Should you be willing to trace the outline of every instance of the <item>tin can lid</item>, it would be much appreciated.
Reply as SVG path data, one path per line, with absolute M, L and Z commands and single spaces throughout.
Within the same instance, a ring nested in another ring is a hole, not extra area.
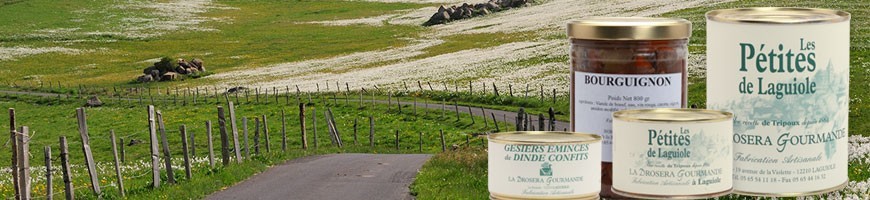
M 702 109 L 665 108 L 658 108 L 654 109 L 647 109 L 625 110 L 614 112 L 612 118 L 625 121 L 646 122 L 661 122 L 665 123 L 674 122 L 716 122 L 730 120 L 733 118 L 733 114 L 728 112 L 714 110 Z
M 801 24 L 824 23 L 830 23 L 846 21 L 850 20 L 850 13 L 837 10 L 813 8 L 777 7 L 755 7 L 751 8 L 746 8 L 726 9 L 714 10 L 706 13 L 706 18 L 711 21 L 735 23 L 779 24 Z
M 567 34 L 569 38 L 576 39 L 605 40 L 662 40 L 685 39 L 691 37 L 691 22 L 685 19 L 671 18 L 631 17 L 589 17 L 567 23 Z
M 520 131 L 516 132 L 505 132 L 489 134 L 487 138 L 491 141 L 499 143 L 509 143 L 513 144 L 517 143 L 526 144 L 548 144 L 571 143 L 592 143 L 599 142 L 602 138 L 598 135 L 585 133 L 571 132 L 557 132 L 535 131 Z

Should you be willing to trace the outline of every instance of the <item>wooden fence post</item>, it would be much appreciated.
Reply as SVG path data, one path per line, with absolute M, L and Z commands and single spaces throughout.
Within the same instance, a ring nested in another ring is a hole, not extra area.
M 18 134 L 16 138 L 18 145 L 17 144 L 18 166 L 18 173 L 19 177 L 18 182 L 20 195 L 20 199 L 31 199 L 31 176 L 29 157 L 29 129 L 26 125 L 19 128 Z
M 332 145 L 336 145 L 340 147 L 340 145 L 338 145 L 337 138 L 335 137 L 336 135 L 334 132 L 334 130 L 330 120 L 330 113 L 328 112 L 329 108 L 327 108 L 327 111 L 324 111 L 324 115 L 326 123 L 327 128 L 327 132 L 330 138 L 331 142 Z
M 370 115 L 369 118 L 369 139 L 370 147 L 373 148 L 374 148 L 375 145 L 374 140 L 374 126 L 375 124 L 374 119 L 372 115 Z
M 181 134 L 183 154 L 183 158 L 185 170 L 186 180 L 190 181 L 192 177 L 191 171 L 190 156 L 188 149 L 189 147 L 188 142 L 186 125 L 181 125 L 180 130 Z
M 320 145 L 317 144 L 317 107 L 313 107 L 315 108 L 311 108 L 311 118 L 314 128 L 314 132 L 312 132 L 314 135 L 314 148 L 316 148 Z
M 111 130 L 110 132 L 113 156 L 117 182 L 120 195 L 123 197 L 125 196 L 125 191 L 123 182 L 123 178 L 120 167 L 120 163 L 119 158 L 116 137 L 114 130 Z M 48 152 L 49 150 L 50 152 L 50 148 L 46 148 Z M 50 188 L 50 184 L 49 186 L 46 188 Z M 48 157 L 50 154 L 47 154 Z M 47 164 L 48 162 L 48 158 L 47 159 Z M 50 181 L 50 177 L 48 180 Z
M 492 120 L 494 123 L 495 129 L 496 127 L 496 132 L 501 132 L 500 129 L 499 125 L 495 117 L 494 113 L 491 112 L 490 115 L 491 113 Z M 485 116 L 484 117 L 485 119 Z
M 120 162 L 122 163 L 126 163 L 125 159 L 126 155 L 125 148 L 126 145 L 124 145 L 126 140 L 125 138 L 121 138 L 118 140 L 120 140 L 119 144 L 120 150 L 119 155 L 120 153 Z
M 286 120 L 285 113 L 284 109 L 281 110 L 281 114 L 282 134 L 282 151 L 286 152 L 287 141 L 286 132 Z
M 336 125 L 335 118 L 335 114 L 332 113 L 332 108 L 326 108 L 326 112 L 329 112 L 329 124 L 331 128 L 332 126 L 332 133 L 335 134 L 335 139 L 337 143 L 338 141 L 338 146 L 339 148 L 343 148 L 344 147 L 344 143 L 341 139 L 341 132 L 338 131 L 338 126 Z
M 259 152 L 260 146 L 260 142 L 259 144 L 260 138 L 260 118 L 256 117 L 254 117 L 255 124 L 254 135 L 254 153 L 256 154 L 260 154 L 260 150 Z
M 270 138 L 269 136 L 268 125 L 266 115 L 261 115 L 262 120 L 261 120 L 263 123 L 263 132 L 265 140 L 266 153 L 267 152 L 271 152 Z
M 158 129 L 160 133 L 162 150 L 164 157 L 165 170 L 166 170 L 168 181 L 171 184 L 175 183 L 175 179 L 174 174 L 172 167 L 171 155 L 167 138 L 164 121 L 162 117 L 162 112 L 158 110 L 156 113 L 158 125 Z
M 234 108 L 234 104 L 233 102 L 228 100 L 229 110 L 230 120 L 230 124 L 232 129 L 232 133 L 234 149 L 235 154 L 237 163 L 241 163 L 242 161 L 240 149 L 239 137 Z
M 510 97 L 513 97 L 513 93 L 512 84 L 509 84 L 509 93 Z
M 157 132 L 154 106 L 152 105 L 147 106 L 148 112 L 148 117 L 150 140 L 151 157 L 152 161 L 151 165 L 152 169 L 152 188 L 158 188 L 160 185 L 159 159 L 158 146 L 158 141 L 156 132 Z
M 419 152 L 423 152 L 423 142 L 424 144 L 423 137 L 423 132 L 419 132 Z M 430 86 L 430 91 L 431 89 L 431 84 Z
M 213 143 L 212 124 L 210 120 L 209 120 L 204 123 L 206 123 L 207 141 L 208 150 L 209 154 L 208 153 L 209 166 L 213 168 L 215 165 L 214 158 Z
M 460 119 L 459 112 L 458 103 L 456 99 L 454 99 L 454 105 L 455 109 L 456 121 L 459 121 Z
M 543 114 L 539 114 L 538 117 L 538 130 L 541 131 L 545 131 L 545 125 L 544 120 L 545 122 L 544 116 Z
M 548 130 L 551 131 L 555 131 L 555 113 L 553 108 L 551 106 L 548 111 L 549 117 L 549 124 L 548 122 L 549 127 Z
M 46 199 L 49 200 L 53 199 L 53 188 L 52 173 L 51 154 L 51 147 L 49 146 L 45 146 L 44 149 L 44 157 L 46 172 L 45 177 L 46 175 Z
M 302 148 L 305 150 L 309 149 L 308 148 L 308 144 L 306 131 L 306 127 L 305 118 L 306 120 L 305 113 L 305 104 L 301 103 L 298 103 L 300 112 L 299 116 L 301 129 L 301 138 Z M 298 85 L 297 87 L 297 92 L 298 90 Z
M 357 135 L 358 129 L 358 118 L 355 117 L 353 127 L 353 131 L 354 145 L 358 145 L 358 139 Z
M 250 146 L 248 142 L 248 132 L 248 118 L 246 117 L 242 117 L 242 151 L 243 151 L 245 155 L 245 159 L 251 159 L 251 155 Z
M 87 168 L 90 176 L 93 192 L 98 196 L 102 196 L 101 190 L 99 184 L 100 184 L 98 176 L 96 169 L 96 164 L 94 161 L 93 156 L 91 150 L 87 124 L 86 114 L 84 108 L 77 108 L 77 116 L 79 127 L 79 131 L 81 136 L 82 142 L 82 148 L 86 161 Z
M 61 149 L 60 155 L 62 175 L 64 186 L 65 196 L 67 200 L 71 200 L 74 199 L 74 188 L 72 184 L 71 177 L 71 173 L 69 161 L 68 150 L 68 146 L 67 142 L 66 137 L 62 136 L 59 138 L 60 146 L 60 151 Z
M 188 140 L 190 152 L 191 157 L 194 157 L 195 159 L 196 153 L 195 136 L 194 132 L 190 132 L 189 134 L 188 132 L 189 138 Z
M 480 109 L 481 109 L 483 121 L 485 126 L 484 128 L 488 128 L 488 124 L 487 119 L 485 113 L 486 115 L 485 109 L 481 107 Z
M 396 150 L 399 150 L 400 148 L 399 139 L 400 135 L 399 134 L 399 130 L 396 130 L 395 133 L 395 144 Z
M 249 137 L 248 128 L 247 124 L 248 120 L 247 116 L 242 118 L 243 144 L 243 150 L 245 155 L 245 159 L 250 159 L 250 154 L 251 156 L 249 149 L 250 148 L 249 143 Z
M 10 127 L 10 135 L 9 142 L 11 145 L 11 158 L 12 162 L 11 169 L 13 182 L 14 198 L 19 200 L 20 196 L 19 187 L 17 182 L 18 178 L 18 173 L 17 166 L 18 168 L 17 159 L 18 159 L 17 154 L 17 137 L 15 112 L 15 108 L 8 108 L 10 123 L 9 129 Z
M 473 113 L 471 112 L 473 112 L 470 106 L 467 106 L 469 113 L 470 118 L 472 122 L 471 124 L 474 125 L 476 123 L 474 117 Z
M 440 134 L 440 138 L 442 150 L 442 152 L 445 152 L 446 150 L 446 146 L 445 139 L 443 131 L 443 129 L 439 130 Z
M 230 160 L 229 162 L 230 157 L 229 152 L 229 140 L 227 131 L 226 126 L 226 120 L 224 111 L 224 107 L 218 106 L 218 116 L 219 120 L 218 120 L 221 137 L 221 144 L 222 164 L 225 166 L 229 165 Z

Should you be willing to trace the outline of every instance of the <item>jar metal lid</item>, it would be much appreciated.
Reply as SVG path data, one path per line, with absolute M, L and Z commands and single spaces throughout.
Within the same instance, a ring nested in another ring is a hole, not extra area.
M 706 13 L 706 18 L 711 21 L 735 23 L 779 24 L 802 24 L 825 23 L 832 23 L 846 21 L 850 20 L 850 13 L 838 10 L 811 8 L 777 7 L 756 7 L 752 8 L 746 8 L 728 9 L 714 10 Z
M 593 134 L 573 132 L 559 132 L 537 131 L 519 131 L 515 132 L 509 132 L 493 133 L 488 135 L 488 139 L 493 142 L 507 144 L 565 144 L 569 143 L 574 144 L 584 144 L 600 142 L 602 140 L 601 136 Z
M 691 22 L 685 19 L 671 18 L 630 17 L 589 17 L 567 23 L 567 33 L 569 38 L 576 39 L 605 40 L 662 40 L 685 39 L 691 36 Z
M 613 118 L 618 120 L 640 122 L 655 122 L 659 123 L 692 122 L 698 123 L 711 122 L 716 122 L 730 120 L 733 118 L 733 114 L 728 112 L 715 110 L 701 109 L 669 108 L 656 108 L 654 109 L 644 109 L 624 110 L 618 111 L 613 113 Z

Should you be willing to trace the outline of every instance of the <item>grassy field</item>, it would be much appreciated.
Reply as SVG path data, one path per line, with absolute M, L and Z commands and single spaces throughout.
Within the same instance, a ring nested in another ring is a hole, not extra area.
M 352 2 L 331 0 L 327 1 L 233 1 L 219 2 L 218 8 L 190 8 L 195 9 L 207 9 L 201 15 L 176 17 L 171 14 L 163 16 L 161 4 L 141 6 L 132 2 L 116 4 L 97 1 L 82 1 L 58 2 L 42 0 L 33 0 L 1 5 L 0 7 L 0 47 L 55 48 L 73 49 L 73 53 L 46 53 L 14 58 L 10 60 L 0 60 L 0 77 L 11 77 L 2 82 L 27 81 L 62 82 L 66 84 L 107 85 L 122 85 L 131 81 L 153 62 L 148 60 L 165 56 L 203 59 L 208 69 L 217 72 L 235 69 L 246 69 L 271 64 L 334 56 L 354 52 L 382 49 L 406 45 L 408 38 L 416 36 L 421 27 L 392 25 L 378 26 L 328 26 L 302 23 L 309 21 L 360 18 L 427 6 L 423 4 Z M 35 23 L 30 19 L 40 19 Z M 185 24 L 199 22 L 193 25 Z
M 124 166 L 125 185 L 130 199 L 150 199 L 162 197 L 185 198 L 199 198 L 239 181 L 270 166 L 296 157 L 317 154 L 351 152 L 390 153 L 418 153 L 419 133 L 423 133 L 425 154 L 440 152 L 439 130 L 444 130 L 448 146 L 465 143 L 467 134 L 493 131 L 493 125 L 485 129 L 480 117 L 476 119 L 478 123 L 472 125 L 470 116 L 463 114 L 458 121 L 452 113 L 446 113 L 442 119 L 440 110 L 419 110 L 415 116 L 412 106 L 405 106 L 400 114 L 394 105 L 389 112 L 386 104 L 359 104 L 353 101 L 324 101 L 324 96 L 313 96 L 314 102 L 307 107 L 307 122 L 310 151 L 301 151 L 299 112 L 297 106 L 271 103 L 266 104 L 264 97 L 259 104 L 251 97 L 251 103 L 242 103 L 236 107 L 237 121 L 241 130 L 241 117 L 248 117 L 249 142 L 253 147 L 254 116 L 267 115 L 272 153 L 266 153 L 253 157 L 254 161 L 227 167 L 209 168 L 206 160 L 207 150 L 205 120 L 213 121 L 216 149 L 220 147 L 216 107 L 223 104 L 217 104 L 213 99 L 206 105 L 201 98 L 196 106 L 171 105 L 157 106 L 164 112 L 168 138 L 173 155 L 175 178 L 184 179 L 181 157 L 181 141 L 179 127 L 186 124 L 189 134 L 195 134 L 194 178 L 156 190 L 150 190 L 148 133 L 146 111 L 137 101 L 124 101 L 118 102 L 108 99 L 108 106 L 87 109 L 89 130 L 95 160 L 99 163 L 100 179 L 107 198 L 117 198 L 114 180 L 109 132 L 113 129 L 120 138 L 140 140 L 144 143 L 126 147 L 127 161 Z M 44 196 L 45 186 L 42 164 L 42 146 L 51 146 L 55 156 L 59 154 L 58 136 L 66 136 L 70 144 L 71 165 L 84 166 L 74 111 L 82 100 L 45 98 L 22 95 L 0 95 L 0 107 L 16 109 L 18 126 L 29 126 L 31 131 L 31 162 L 34 167 L 34 196 Z M 346 148 L 340 149 L 331 145 L 326 129 L 325 114 L 326 108 L 331 108 L 335 114 L 335 119 Z M 73 173 L 77 196 L 87 199 L 96 197 L 87 189 L 86 171 L 80 167 L 74 167 Z M 282 109 L 286 113 L 288 153 L 281 153 L 281 114 Z M 2 173 L 0 180 L 0 198 L 8 198 L 11 194 L 11 182 L 8 173 Z M 375 148 L 368 148 L 368 118 L 371 114 L 375 119 Z M 353 145 L 353 119 L 359 119 L 359 145 Z M 320 148 L 314 149 L 313 115 L 315 111 L 317 119 L 317 132 Z M 54 191 L 63 191 L 59 171 L 54 173 Z M 400 132 L 400 149 L 396 150 L 394 140 L 396 131 Z M 9 151 L 1 151 L 0 160 L 10 160 Z M 8 123 L 2 123 L 0 129 L 8 131 Z M 480 139 L 471 137 L 473 144 L 480 144 Z M 8 116 L 4 114 L 0 121 L 8 122 Z M 265 144 L 261 144 L 261 151 L 265 151 Z M 503 129 L 509 126 L 502 124 Z
M 851 40 L 850 114 L 849 119 L 850 135 L 870 136 L 870 124 L 864 122 L 870 121 L 870 103 L 865 101 L 870 98 L 870 65 L 870 22 L 870 4 L 864 1 L 817 2 L 813 1 L 787 2 L 762 0 L 740 1 L 682 10 L 664 14 L 662 16 L 685 18 L 693 22 L 693 35 L 690 48 L 691 54 L 704 54 L 706 49 L 704 13 L 713 9 L 764 6 L 818 7 L 844 10 L 852 13 Z M 425 165 L 411 189 L 419 199 L 488 199 L 486 160 L 486 149 L 477 147 L 470 147 L 459 151 L 438 154 Z M 474 95 L 460 98 L 469 104 L 508 110 L 514 110 L 518 106 L 530 107 L 533 112 L 541 112 L 552 105 L 538 101 L 525 101 L 521 98 L 513 99 L 502 97 Z M 704 77 L 690 77 L 689 102 L 700 107 L 706 107 L 706 89 Z M 849 166 L 849 176 L 851 181 L 867 181 L 870 177 L 870 163 L 860 162 L 852 162 Z M 567 100 L 563 99 L 557 102 L 555 108 L 561 114 L 569 113 Z M 719 199 L 756 199 L 753 197 L 732 195 Z M 868 198 L 867 194 L 847 192 L 845 194 L 862 195 L 857 197 Z M 558 119 L 568 119 L 563 114 Z M 568 58 L 561 58 L 566 63 Z

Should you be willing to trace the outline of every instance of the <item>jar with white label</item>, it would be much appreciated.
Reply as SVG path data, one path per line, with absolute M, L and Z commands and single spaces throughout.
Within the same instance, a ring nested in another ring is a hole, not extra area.
M 685 108 L 687 104 L 687 77 L 688 39 L 691 34 L 691 23 L 685 19 L 663 18 L 617 17 L 590 17 L 571 22 L 566 26 L 571 45 L 570 53 L 571 59 L 571 131 L 599 134 L 602 136 L 602 197 L 620 197 L 611 193 L 612 177 L 612 113 L 620 110 L 650 108 Z

